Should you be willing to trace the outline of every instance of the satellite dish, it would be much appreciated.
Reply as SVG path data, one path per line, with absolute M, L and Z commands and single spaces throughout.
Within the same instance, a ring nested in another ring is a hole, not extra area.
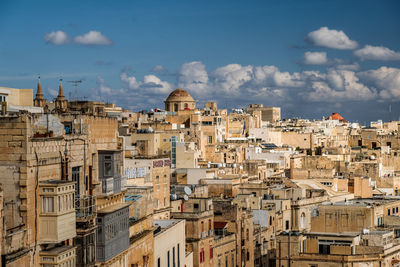
M 184 199 L 185 201 L 189 200 L 189 199 L 188 195 L 184 195 Z
M 192 190 L 187 186 L 184 187 L 184 192 L 188 195 L 192 194 Z

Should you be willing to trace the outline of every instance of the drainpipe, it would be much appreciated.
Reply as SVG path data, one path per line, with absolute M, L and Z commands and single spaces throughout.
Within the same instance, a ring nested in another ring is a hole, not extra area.
M 291 265 L 290 258 L 290 247 L 291 235 L 291 231 L 289 231 L 288 240 L 288 267 L 292 266 Z

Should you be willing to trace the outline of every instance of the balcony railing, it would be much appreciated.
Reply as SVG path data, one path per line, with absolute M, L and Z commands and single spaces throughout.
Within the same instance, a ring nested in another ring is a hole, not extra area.
M 101 179 L 102 189 L 102 194 L 109 195 L 121 192 L 121 190 L 123 190 L 126 184 L 126 177 L 109 177 L 111 178 L 107 178 Z
M 96 206 L 96 197 L 94 196 L 81 196 L 76 198 L 75 199 L 76 220 L 79 221 L 84 221 L 92 219 L 96 216 L 96 211 L 97 213 Z
M 110 195 L 113 194 L 114 190 L 114 179 L 112 178 L 108 178 L 101 180 L 102 188 L 102 193 L 106 195 Z

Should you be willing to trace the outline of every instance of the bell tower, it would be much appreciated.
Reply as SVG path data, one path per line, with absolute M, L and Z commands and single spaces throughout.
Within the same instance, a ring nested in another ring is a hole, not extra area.
M 56 110 L 63 112 L 65 112 L 67 110 L 67 106 L 68 104 L 66 99 L 65 98 L 63 91 L 62 83 L 62 79 L 60 79 L 59 90 L 58 95 L 55 101 L 55 104 Z
M 37 107 L 45 107 L 46 105 L 46 99 L 45 101 L 41 86 L 40 77 L 39 75 L 38 79 L 37 88 L 37 92 L 34 101 L 34 106 Z

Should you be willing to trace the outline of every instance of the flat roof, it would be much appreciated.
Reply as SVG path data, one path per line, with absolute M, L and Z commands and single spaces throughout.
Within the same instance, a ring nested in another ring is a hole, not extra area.
M 129 203 L 118 203 L 113 205 L 112 205 L 99 210 L 98 209 L 98 214 L 104 214 L 111 213 L 124 208 L 129 206 L 131 204 Z
M 75 182 L 73 181 L 64 180 L 50 179 L 51 180 L 40 181 L 40 183 L 45 184 L 57 184 L 55 185 L 62 184 L 66 184 L 70 183 L 71 184 L 75 184 Z

